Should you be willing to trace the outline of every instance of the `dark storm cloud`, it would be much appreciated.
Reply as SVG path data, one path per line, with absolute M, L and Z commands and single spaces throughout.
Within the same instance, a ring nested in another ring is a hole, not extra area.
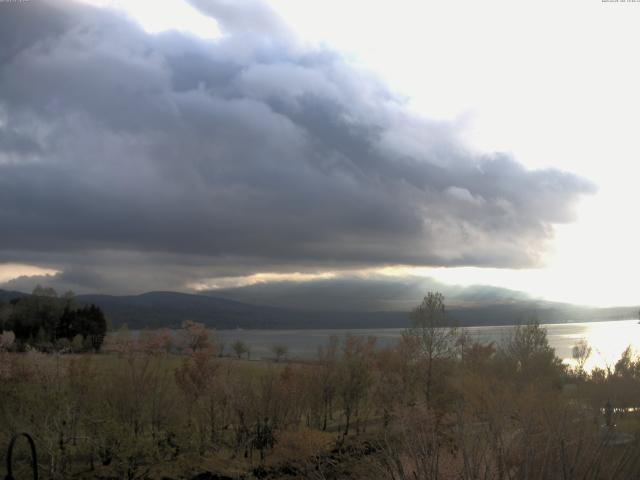
M 454 126 L 417 117 L 373 75 L 355 68 L 334 51 L 302 46 L 269 8 L 258 1 L 193 0 L 193 5 L 216 19 L 224 36 L 212 42 L 173 32 L 150 36 L 121 14 L 66 2 L 0 3 L 0 225 L 0 257 L 6 261 L 40 258 L 40 263 L 70 272 L 92 270 L 135 288 L 149 276 L 173 287 L 198 278 L 281 269 L 399 264 L 521 267 L 535 264 L 551 235 L 551 224 L 571 221 L 573 206 L 579 195 L 594 190 L 588 182 L 574 175 L 556 170 L 529 171 L 507 154 L 475 154 L 459 141 Z M 103 262 L 120 252 L 136 256 L 137 262 Z M 153 271 L 153 275 L 136 277 L 140 271 Z

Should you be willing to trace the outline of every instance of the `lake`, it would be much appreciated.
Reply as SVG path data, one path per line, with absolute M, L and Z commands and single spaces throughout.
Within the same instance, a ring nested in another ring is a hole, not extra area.
M 628 345 L 632 345 L 636 350 L 640 352 L 640 325 L 637 320 L 624 320 L 582 323 L 545 324 L 549 343 L 555 349 L 558 356 L 567 362 L 571 363 L 571 349 L 581 339 L 586 339 L 593 351 L 585 367 L 588 371 L 596 366 L 603 367 L 607 365 L 613 366 Z M 219 339 L 225 343 L 225 354 L 230 353 L 230 344 L 236 340 L 242 340 L 251 348 L 251 359 L 272 358 L 271 347 L 275 345 L 286 345 L 289 350 L 289 357 L 312 358 L 316 355 L 318 347 L 325 344 L 332 334 L 342 338 L 348 334 L 364 336 L 372 335 L 378 337 L 378 344 L 382 346 L 388 345 L 398 340 L 404 330 L 400 328 L 388 328 L 384 329 L 355 329 L 351 330 L 333 329 L 299 330 L 220 330 L 216 332 Z M 509 337 L 514 327 L 509 326 L 482 326 L 466 328 L 473 338 L 482 342 L 502 342 Z

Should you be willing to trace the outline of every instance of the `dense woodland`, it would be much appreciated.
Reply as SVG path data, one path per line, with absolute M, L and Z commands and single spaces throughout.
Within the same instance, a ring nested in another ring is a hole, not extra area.
M 20 352 L 33 347 L 42 352 L 65 351 L 81 352 L 90 350 L 99 351 L 106 335 L 107 323 L 105 316 L 101 309 L 94 305 L 77 306 L 72 291 L 60 297 L 54 289 L 37 286 L 31 295 L 14 298 L 6 302 L 0 302 L 0 333 L 7 332 L 7 337 L 12 336 L 12 348 Z
M 107 336 L 100 352 L 77 354 L 64 350 L 15 352 L 14 338 L 6 330 L 0 341 L 0 445 L 6 445 L 12 432 L 32 432 L 39 449 L 41 476 L 52 479 L 289 478 L 331 479 L 348 478 L 403 480 L 408 479 L 628 479 L 640 476 L 640 419 L 634 411 L 640 397 L 640 361 L 629 349 L 615 366 L 586 373 L 583 367 L 591 352 L 588 345 L 579 341 L 574 349 L 574 365 L 563 364 L 548 344 L 545 330 L 534 321 L 515 327 L 509 339 L 500 344 L 480 344 L 447 321 L 442 295 L 430 292 L 411 315 L 411 325 L 400 342 L 392 347 L 378 348 L 374 337 L 330 338 L 313 361 L 286 360 L 286 349 L 274 345 L 274 361 L 248 362 L 240 345 L 233 345 L 234 358 L 222 356 L 215 334 L 197 323 L 187 322 L 179 332 L 153 331 L 134 336 L 124 328 Z M 53 330 L 48 330 L 49 340 L 55 341 Z

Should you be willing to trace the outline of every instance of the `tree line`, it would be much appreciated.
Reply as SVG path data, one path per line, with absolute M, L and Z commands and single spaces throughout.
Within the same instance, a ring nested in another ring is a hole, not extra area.
M 13 348 L 22 351 L 28 348 L 36 348 L 42 351 L 98 351 L 103 343 L 107 330 L 107 320 L 102 310 L 97 305 L 76 305 L 72 291 L 59 296 L 54 289 L 37 286 L 30 295 L 0 303 L 0 333 L 11 332 L 14 337 Z

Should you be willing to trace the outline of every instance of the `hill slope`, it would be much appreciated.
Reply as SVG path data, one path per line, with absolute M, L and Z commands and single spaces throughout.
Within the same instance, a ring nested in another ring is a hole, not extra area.
M 376 328 L 403 328 L 408 326 L 408 311 L 351 311 L 307 310 L 258 305 L 205 295 L 170 292 L 150 292 L 139 295 L 120 296 L 104 295 L 80 295 L 75 298 L 79 304 L 96 304 L 104 310 L 113 327 L 126 324 L 133 329 L 166 327 L 177 328 L 186 320 L 201 322 L 212 328 L 224 329 L 241 328 L 265 329 Z M 576 321 L 616 320 L 634 318 L 638 308 L 626 307 L 599 309 L 548 302 L 523 301 L 486 305 L 448 308 L 449 316 L 462 326 L 481 325 L 507 325 L 521 322 L 536 317 L 541 323 L 562 323 Z M 27 295 L 20 292 L 0 291 L 0 301 Z

